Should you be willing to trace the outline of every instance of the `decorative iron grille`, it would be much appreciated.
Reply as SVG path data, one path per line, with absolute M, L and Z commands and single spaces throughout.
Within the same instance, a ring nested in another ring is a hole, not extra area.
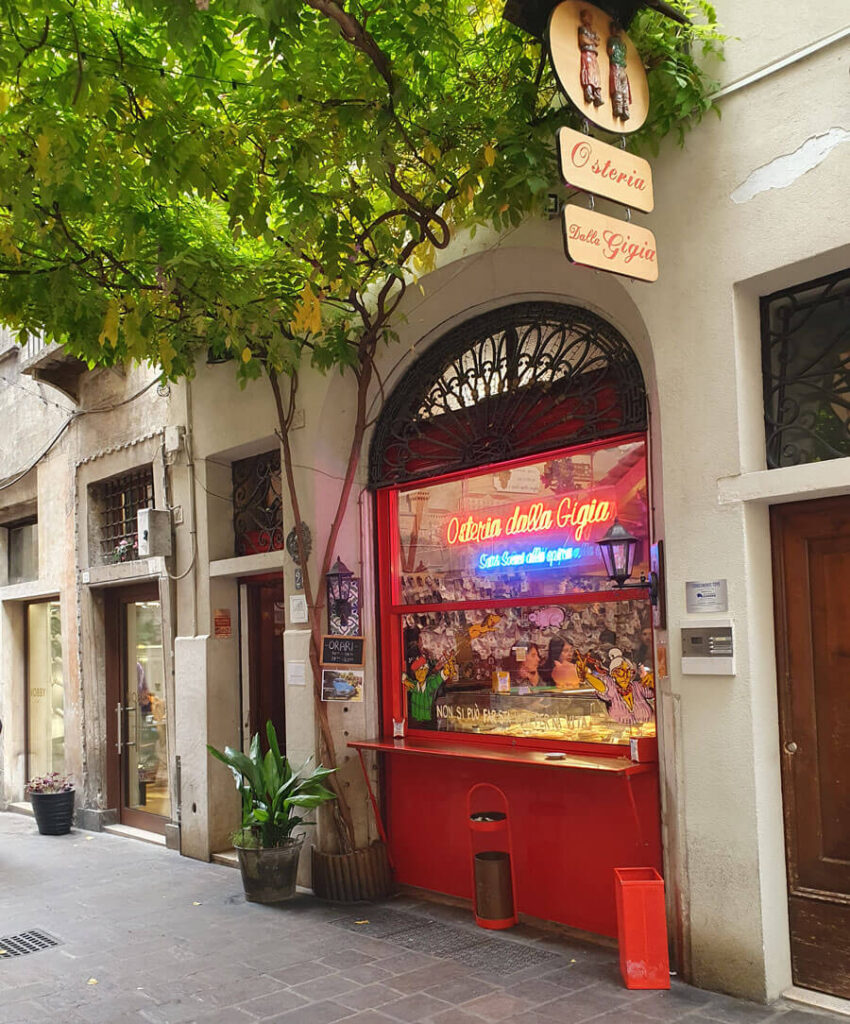
M 767 462 L 769 469 L 850 456 L 850 273 L 849 269 L 767 296 L 761 300 L 762 350 Z
M 587 441 L 645 430 L 647 423 L 645 386 L 640 366 L 630 346 L 613 326 L 590 311 L 575 306 L 549 302 L 532 302 L 508 306 L 477 317 L 448 332 L 415 362 L 392 392 L 379 418 L 370 453 L 370 485 L 375 488 L 521 457 Z
M 284 543 L 282 520 L 281 473 L 280 450 L 274 450 L 252 458 L 236 461 L 232 464 L 233 484 L 234 522 L 237 556 L 248 555 L 283 549 Z
M 137 515 L 139 509 L 154 507 L 154 491 L 152 466 L 146 466 L 95 485 L 95 507 L 99 520 L 99 538 L 101 559 L 102 563 L 131 561 L 138 558 L 138 538 Z

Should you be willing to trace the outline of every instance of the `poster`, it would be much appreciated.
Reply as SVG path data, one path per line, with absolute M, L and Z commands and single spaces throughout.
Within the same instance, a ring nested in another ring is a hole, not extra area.
M 363 690 L 364 672 L 360 669 L 352 669 L 332 668 L 322 670 L 322 700 L 328 702 L 363 702 Z
M 231 613 L 229 609 L 216 609 L 214 612 L 214 639 L 232 639 L 232 624 Z

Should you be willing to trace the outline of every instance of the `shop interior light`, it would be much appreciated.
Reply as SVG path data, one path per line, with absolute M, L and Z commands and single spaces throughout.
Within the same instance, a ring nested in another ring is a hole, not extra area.
M 658 578 L 656 573 L 651 572 L 649 578 L 643 575 L 639 582 L 627 582 L 632 574 L 638 539 L 634 536 L 616 519 L 605 535 L 598 543 L 607 574 L 612 582 L 620 589 L 648 589 L 652 605 L 658 604 Z
M 351 613 L 352 583 L 355 574 L 342 561 L 338 556 L 330 571 L 326 575 L 327 592 L 329 609 L 339 618 L 340 624 L 344 627 L 348 624 L 348 620 Z

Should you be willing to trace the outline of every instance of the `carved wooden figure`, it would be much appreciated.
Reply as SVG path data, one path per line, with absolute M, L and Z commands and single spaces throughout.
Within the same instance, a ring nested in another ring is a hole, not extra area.
M 581 52 L 581 66 L 580 79 L 585 102 L 592 103 L 597 107 L 602 106 L 604 101 L 602 95 L 600 71 L 598 61 L 598 55 L 599 35 L 592 29 L 592 15 L 589 10 L 583 9 L 580 14 L 580 25 L 578 31 L 579 48 Z
M 628 57 L 626 43 L 622 36 L 620 27 L 617 22 L 611 21 L 610 26 L 610 33 L 607 44 L 607 49 L 610 65 L 609 86 L 612 104 L 612 111 L 615 118 L 624 122 L 630 119 L 630 105 L 632 100 L 631 89 L 627 68 Z

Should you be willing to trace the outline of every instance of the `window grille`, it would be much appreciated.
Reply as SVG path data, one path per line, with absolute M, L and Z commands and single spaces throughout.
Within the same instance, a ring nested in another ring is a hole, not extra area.
M 103 482 L 96 486 L 96 513 L 99 518 L 99 543 L 102 563 L 129 561 L 138 558 L 138 539 L 137 514 L 139 509 L 154 507 L 153 467 L 148 466 Z
M 370 454 L 370 485 L 375 488 L 505 461 L 599 439 L 643 431 L 647 426 L 646 396 L 640 365 L 624 337 L 610 324 L 587 309 L 553 302 L 527 302 L 500 308 L 474 318 L 449 331 L 413 363 L 388 398 L 377 423 Z
M 761 301 L 762 351 L 767 464 L 770 469 L 850 456 L 850 268 L 838 273 L 765 296 Z
M 236 555 L 241 556 L 283 549 L 284 543 L 282 522 L 281 471 L 280 450 L 274 450 L 254 457 L 236 461 L 232 464 L 234 516 L 234 528 L 236 540 Z

